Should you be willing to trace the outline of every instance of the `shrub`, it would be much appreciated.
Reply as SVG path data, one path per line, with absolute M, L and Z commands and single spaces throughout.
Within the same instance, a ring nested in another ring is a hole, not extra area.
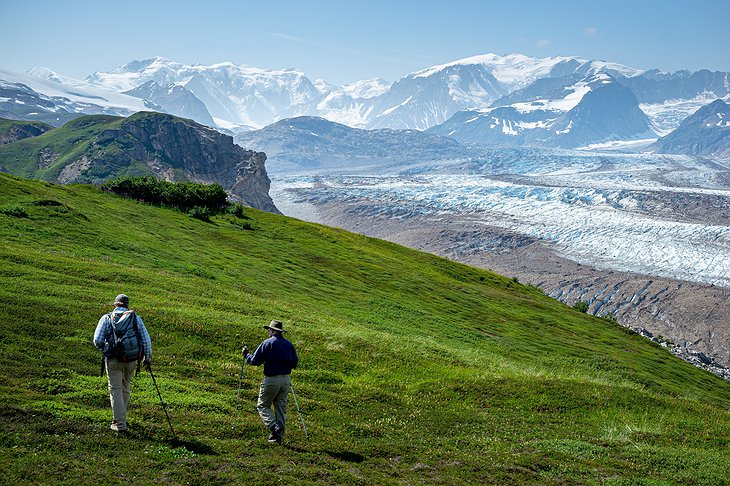
M 4 206 L 0 207 L 0 214 L 4 214 L 10 216 L 21 218 L 27 218 L 28 216 L 25 208 L 19 205 L 15 204 L 9 204 Z
M 211 216 L 209 208 L 199 206 L 195 206 L 189 211 L 189 215 L 192 217 L 203 221 L 210 222 L 210 216 Z
M 228 204 L 226 211 L 227 213 L 232 215 L 240 219 L 251 219 L 245 215 L 245 207 L 239 203 L 233 202 Z
M 573 305 L 573 309 L 574 309 L 580 312 L 587 313 L 589 307 L 589 303 L 584 301 L 579 300 Z
M 223 187 L 218 184 L 203 184 L 188 182 L 176 183 L 160 180 L 150 176 L 143 177 L 126 177 L 104 183 L 101 188 L 119 195 L 151 204 L 173 207 L 186 212 L 191 212 L 195 207 L 208 209 L 208 214 L 220 212 L 227 207 L 227 195 Z

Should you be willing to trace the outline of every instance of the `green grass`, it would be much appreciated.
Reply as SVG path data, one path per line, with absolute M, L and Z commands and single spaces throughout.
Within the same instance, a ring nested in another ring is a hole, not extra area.
M 138 204 L 84 185 L 61 186 L 0 175 L 0 271 L 0 484 L 88 484 L 130 482 L 149 484 L 724 484 L 730 476 L 730 384 L 673 357 L 665 350 L 607 320 L 580 313 L 510 279 L 385 242 L 254 210 L 216 216 L 206 223 L 174 210 Z M 179 441 L 173 442 L 150 376 L 141 374 L 132 384 L 131 437 L 117 437 L 107 428 L 111 419 L 105 378 L 99 376 L 100 355 L 90 342 L 97 322 L 117 293 L 125 292 L 150 331 L 154 346 L 153 368 Z M 291 397 L 285 446 L 271 446 L 254 407 L 262 370 L 246 366 L 238 403 L 236 399 L 243 343 L 253 347 L 267 336 L 261 327 L 273 318 L 282 319 L 300 356 L 300 367 L 291 375 L 310 438 L 306 440 Z
M 96 142 L 100 134 L 105 130 L 112 130 L 118 128 L 125 119 L 121 117 L 102 115 L 95 115 L 77 118 L 68 122 L 61 127 L 53 129 L 41 135 L 17 141 L 0 147 L 0 159 L 3 165 L 9 172 L 26 177 L 31 177 L 46 180 L 55 180 L 63 168 L 67 163 L 88 153 L 113 152 L 115 144 L 107 147 L 99 146 Z

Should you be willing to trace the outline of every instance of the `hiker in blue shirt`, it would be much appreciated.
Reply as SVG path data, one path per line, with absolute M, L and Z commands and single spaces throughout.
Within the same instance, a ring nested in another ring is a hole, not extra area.
M 283 337 L 283 323 L 277 320 L 272 320 L 269 326 L 263 326 L 268 332 L 269 338 L 262 342 L 253 354 L 249 354 L 247 346 L 243 348 L 243 354 L 247 363 L 256 366 L 263 364 L 265 377 L 260 387 L 257 409 L 264 423 L 271 432 L 268 441 L 281 444 L 283 439 L 286 421 L 286 410 L 289 391 L 291 387 L 290 374 L 292 369 L 298 365 L 298 357 L 292 343 Z
M 115 299 L 113 311 L 101 317 L 96 328 L 93 341 L 96 348 L 103 351 L 106 364 L 106 368 L 113 418 L 110 428 L 117 432 L 128 432 L 126 417 L 129 404 L 132 377 L 139 360 L 143 356 L 145 367 L 149 366 L 152 352 L 151 339 L 141 318 L 132 311 L 128 310 L 129 302 L 128 296 L 120 293 Z M 130 327 L 131 335 L 138 335 L 132 344 L 136 356 L 132 358 L 124 357 L 119 358 L 115 353 L 115 345 L 120 339 L 121 330 L 115 325 L 122 322 L 122 317 L 126 314 L 131 314 L 131 318 L 136 318 L 136 329 L 134 329 L 134 321 Z M 117 330 L 115 338 L 113 329 Z

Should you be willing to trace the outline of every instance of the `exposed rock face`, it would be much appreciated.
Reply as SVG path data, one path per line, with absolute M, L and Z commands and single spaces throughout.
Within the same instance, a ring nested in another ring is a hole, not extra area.
M 76 180 L 91 166 L 90 160 L 85 155 L 80 158 L 64 166 L 58 176 L 58 181 L 65 184 Z
M 279 211 L 274 205 L 269 195 L 270 184 L 271 182 L 266 172 L 264 165 L 267 156 L 262 152 L 254 152 L 247 164 L 239 166 L 237 173 L 238 177 L 236 182 L 229 191 L 238 196 L 242 203 L 271 212 L 278 213 Z
M 9 125 L 6 131 L 0 130 L 0 145 L 10 143 L 27 138 L 38 136 L 44 133 L 54 127 L 43 123 L 39 123 L 15 121 L 12 122 L 8 121 Z M 1 118 L 0 122 L 4 122 Z
M 38 162 L 37 167 L 40 169 L 44 169 L 52 165 L 58 158 L 58 154 L 54 152 L 50 148 L 46 147 L 41 149 L 38 155 Z
M 231 137 L 189 120 L 170 115 L 148 112 L 140 112 L 128 118 L 117 128 L 103 130 L 93 141 L 88 151 L 78 159 L 69 163 L 75 170 L 62 171 L 63 179 L 59 182 L 96 182 L 123 174 L 150 172 L 161 179 L 173 181 L 188 180 L 203 183 L 217 183 L 223 186 L 234 199 L 253 207 L 271 212 L 279 213 L 268 193 L 270 182 L 264 166 L 266 154 L 244 149 L 234 143 Z M 147 170 L 141 168 L 142 163 Z

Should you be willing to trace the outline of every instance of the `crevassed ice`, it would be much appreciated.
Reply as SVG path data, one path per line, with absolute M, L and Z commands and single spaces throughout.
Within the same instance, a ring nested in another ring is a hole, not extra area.
M 552 242 L 559 253 L 572 260 L 599 268 L 633 272 L 730 287 L 730 227 L 675 221 L 631 212 L 637 203 L 625 190 L 584 187 L 548 187 L 514 184 L 478 176 L 458 176 L 446 175 L 408 178 L 351 177 L 327 178 L 328 189 L 305 190 L 310 200 L 321 200 L 366 198 L 379 205 L 381 213 L 405 214 L 409 212 L 449 215 L 468 214 L 471 218 L 489 225 L 507 229 Z

